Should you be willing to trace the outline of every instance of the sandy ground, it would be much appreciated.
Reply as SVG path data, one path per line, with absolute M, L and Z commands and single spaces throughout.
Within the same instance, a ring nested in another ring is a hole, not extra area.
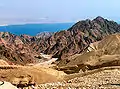
M 12 66 L 14 67 L 10 66 L 1 66 L 0 69 L 0 80 L 11 82 L 19 82 L 21 77 L 29 79 L 27 80 L 30 81 L 34 81 L 38 83 L 38 84 L 43 83 L 50 82 L 54 82 L 62 80 L 63 77 L 61 77 L 65 75 L 65 73 L 61 72 L 58 71 L 50 68 L 46 68 L 37 66 L 38 67 L 26 66 Z
M 50 68 L 47 68 L 39 66 L 6 66 L 1 66 L 0 69 L 0 80 L 7 81 L 13 83 L 13 82 L 16 83 L 22 81 L 29 81 L 27 82 L 33 81 L 37 83 L 38 85 L 38 89 L 54 89 L 52 88 L 59 89 L 120 89 L 120 66 L 109 67 L 105 67 L 103 68 L 97 69 L 90 71 L 83 72 L 72 74 L 68 74 L 68 75 L 60 71 L 55 70 Z

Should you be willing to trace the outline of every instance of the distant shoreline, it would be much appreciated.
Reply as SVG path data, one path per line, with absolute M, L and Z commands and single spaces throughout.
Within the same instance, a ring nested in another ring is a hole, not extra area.
M 4 24 L 0 25 L 0 31 L 3 32 L 8 32 L 18 35 L 24 34 L 32 36 L 36 36 L 38 33 L 45 32 L 56 32 L 62 30 L 67 30 L 68 29 L 76 23 L 45 23 L 37 24 L 39 23 L 35 24 L 16 24 L 12 25 Z

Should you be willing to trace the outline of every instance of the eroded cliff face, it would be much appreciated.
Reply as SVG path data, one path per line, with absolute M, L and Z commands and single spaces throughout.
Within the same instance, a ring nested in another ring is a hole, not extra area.
M 89 46 L 89 44 L 100 40 L 104 38 L 107 35 L 120 32 L 120 27 L 117 23 L 112 21 L 108 21 L 108 20 L 101 17 L 99 17 L 95 18 L 95 19 L 91 21 L 92 20 L 85 20 L 77 22 L 77 23 L 67 30 L 65 30 L 58 32 L 54 33 L 52 36 L 47 39 L 37 39 L 32 45 L 33 48 L 39 52 L 42 52 L 46 54 L 53 54 L 53 57 L 58 57 L 60 59 L 64 59 L 72 55 L 81 53 L 85 51 Z

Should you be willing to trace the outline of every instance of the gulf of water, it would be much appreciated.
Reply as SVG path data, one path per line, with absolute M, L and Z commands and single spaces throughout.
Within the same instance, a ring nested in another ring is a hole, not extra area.
M 44 31 L 49 32 L 56 32 L 61 30 L 65 30 L 71 27 L 74 23 L 53 23 L 47 24 L 49 23 L 45 24 L 32 24 L 18 25 L 12 25 L 4 26 L 0 26 L 0 31 L 5 32 L 10 32 L 17 35 L 25 34 L 29 35 L 34 36 L 39 33 L 42 32 L 46 32 Z

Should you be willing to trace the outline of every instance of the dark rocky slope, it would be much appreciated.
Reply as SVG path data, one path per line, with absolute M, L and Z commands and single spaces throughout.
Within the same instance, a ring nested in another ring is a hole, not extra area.
M 33 63 L 38 62 L 40 57 L 39 58 L 40 54 L 40 53 L 36 52 L 36 50 L 35 50 L 31 47 L 29 43 L 31 43 L 34 39 L 34 37 L 32 37 L 25 35 L 18 36 L 7 32 L 0 32 L 0 59 L 7 60 L 5 61 L 10 62 L 16 64 L 21 64 L 23 65 L 29 63 Z
M 58 57 L 60 59 L 64 59 L 72 55 L 81 53 L 88 48 L 89 44 L 100 40 L 105 36 L 111 34 L 120 32 L 120 27 L 116 22 L 112 21 L 108 21 L 108 20 L 101 17 L 98 17 L 92 20 L 92 21 L 88 19 L 86 20 L 80 21 L 78 22 L 69 29 L 54 33 L 52 36 L 47 39 L 42 40 L 38 39 L 36 40 L 34 44 L 32 44 L 32 47 L 39 52 L 42 52 L 46 54 L 53 54 L 54 57 Z

